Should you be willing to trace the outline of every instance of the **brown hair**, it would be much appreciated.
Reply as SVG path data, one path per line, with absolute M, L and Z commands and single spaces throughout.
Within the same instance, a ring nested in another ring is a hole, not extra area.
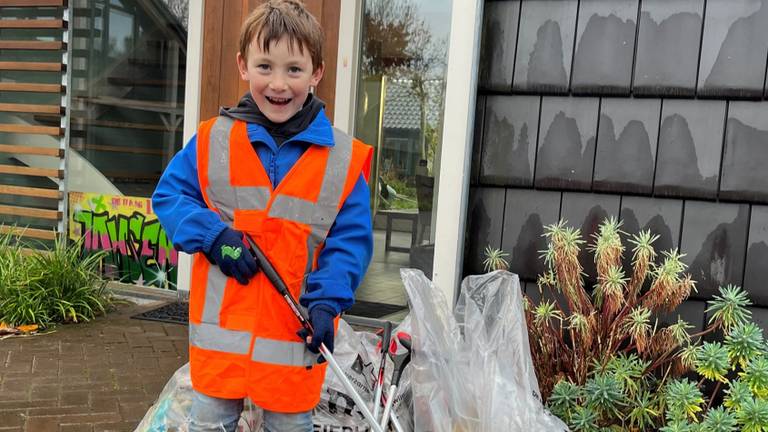
M 241 29 L 239 43 L 240 54 L 246 61 L 249 45 L 254 42 L 261 43 L 263 52 L 269 52 L 269 45 L 287 36 L 291 51 L 297 44 L 301 53 L 306 49 L 309 53 L 315 70 L 322 65 L 323 35 L 322 30 L 317 20 L 307 10 L 302 2 L 298 0 L 269 0 L 255 9 L 246 19 Z

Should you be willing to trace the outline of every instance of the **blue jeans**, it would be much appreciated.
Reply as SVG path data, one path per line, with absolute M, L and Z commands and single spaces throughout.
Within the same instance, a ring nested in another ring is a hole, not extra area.
M 235 432 L 244 404 L 243 399 L 223 399 L 210 397 L 194 391 L 190 417 L 189 432 Z M 300 413 L 281 413 L 263 410 L 263 431 L 268 432 L 313 432 L 312 411 Z

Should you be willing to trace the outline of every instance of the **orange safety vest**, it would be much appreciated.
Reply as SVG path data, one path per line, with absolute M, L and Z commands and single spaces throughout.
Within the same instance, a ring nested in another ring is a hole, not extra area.
M 307 275 L 317 267 L 317 258 L 327 235 L 341 207 L 362 173 L 368 179 L 372 148 L 334 129 L 334 147 L 311 145 L 275 189 L 248 138 L 245 122 L 221 116 L 202 123 L 197 136 L 197 164 L 200 187 L 207 206 L 218 213 L 223 221 L 233 228 L 250 234 L 274 265 L 296 300 L 304 292 Z M 327 364 L 315 365 L 317 355 L 309 352 L 297 334 L 301 327 L 284 300 L 260 271 L 246 287 L 225 276 L 199 252 L 193 260 L 190 299 L 190 364 L 193 389 L 210 396 L 231 399 L 249 397 L 256 405 L 271 411 L 288 413 L 308 411 L 318 404 Z

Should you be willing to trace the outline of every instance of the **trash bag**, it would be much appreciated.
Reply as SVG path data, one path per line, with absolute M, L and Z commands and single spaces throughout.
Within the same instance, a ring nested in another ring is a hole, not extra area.
M 334 357 L 369 408 L 372 411 L 375 382 L 381 359 L 377 346 L 379 339 L 375 334 L 367 332 L 356 332 L 341 318 L 335 339 Z M 321 398 L 313 413 L 314 432 L 363 432 L 370 431 L 370 426 L 341 382 L 329 367 L 327 371 L 321 394 Z M 392 409 L 396 414 L 404 431 L 412 432 L 411 394 L 409 368 L 406 368 L 399 385 Z M 385 377 L 387 391 L 394 366 L 388 355 Z M 409 331 L 406 320 L 393 331 L 393 336 L 398 331 Z
M 188 432 L 189 416 L 193 395 L 189 367 L 189 362 L 177 370 L 165 386 L 156 402 L 148 411 L 134 432 Z M 246 399 L 244 409 L 238 425 L 238 432 L 255 432 L 261 430 L 262 416 L 261 410 Z M 224 431 L 224 427 L 221 423 L 216 425 L 206 425 L 212 430 L 219 430 Z
M 453 313 L 439 289 L 419 270 L 401 269 L 401 275 L 409 298 L 414 349 L 411 380 L 414 409 L 414 430 L 427 432 L 568 431 L 567 426 L 559 419 L 548 412 L 542 403 L 530 353 L 521 292 L 517 275 L 503 271 L 468 277 L 462 282 L 459 300 Z
M 380 356 L 377 350 L 378 336 L 369 332 L 356 332 L 341 318 L 335 340 L 334 357 L 370 409 L 372 405 L 374 382 L 379 368 Z M 188 363 L 176 371 L 164 388 L 157 401 L 148 411 L 134 432 L 187 432 L 189 416 L 193 396 L 189 367 Z M 328 367 L 322 389 L 320 401 L 313 413 L 314 432 L 370 432 L 370 427 L 339 379 L 335 375 Z M 404 432 L 413 432 L 411 404 L 410 369 L 406 367 L 400 382 L 392 409 L 397 415 Z M 262 430 L 262 411 L 246 398 L 244 410 L 239 423 L 238 432 L 256 432 Z M 387 355 L 386 383 L 387 390 L 394 366 Z M 407 317 L 393 332 L 403 331 L 410 333 L 410 321 Z M 212 425 L 214 430 L 224 430 L 223 425 Z

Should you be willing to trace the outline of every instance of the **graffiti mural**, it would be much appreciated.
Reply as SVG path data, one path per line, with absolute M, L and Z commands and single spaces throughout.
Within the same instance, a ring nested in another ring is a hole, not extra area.
M 147 198 L 90 193 L 70 192 L 69 197 L 69 235 L 71 239 L 76 240 L 83 238 L 83 253 L 105 250 L 109 252 L 104 265 L 104 276 L 126 283 L 175 290 L 177 277 L 178 253 L 168 239 L 156 216 L 152 211 L 151 200 Z

